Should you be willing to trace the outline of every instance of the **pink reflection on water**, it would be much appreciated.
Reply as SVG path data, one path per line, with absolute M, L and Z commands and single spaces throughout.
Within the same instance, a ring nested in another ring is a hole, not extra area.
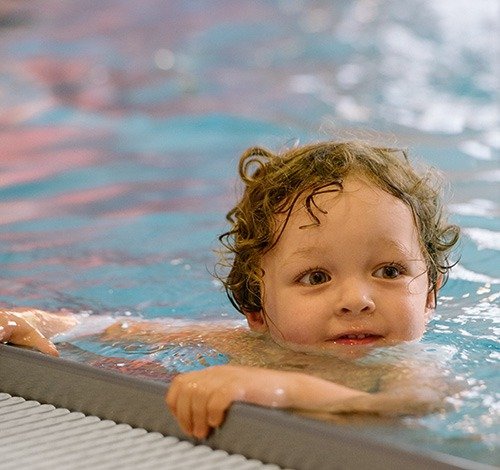
M 69 145 L 67 141 L 78 138 L 79 132 L 68 128 L 22 128 L 2 131 L 2 145 L 0 151 L 0 168 L 1 174 L 0 187 L 4 187 L 36 181 L 73 169 L 92 165 L 98 162 L 100 156 L 97 151 L 85 148 L 79 148 L 72 143 L 71 148 L 62 149 L 59 147 Z
M 79 132 L 75 129 L 61 127 L 55 128 L 52 127 L 48 128 L 40 128 L 2 129 L 2 146 L 0 156 L 0 161 L 2 165 L 19 166 L 30 160 L 31 153 L 39 153 L 44 147 L 51 146 L 58 143 L 63 139 L 67 139 L 74 138 Z M 11 158 L 15 155 L 16 159 Z
M 85 205 L 95 203 L 101 201 L 107 201 L 112 198 L 124 193 L 127 189 L 125 185 L 116 185 L 116 186 L 96 188 L 72 193 L 67 193 L 51 197 L 36 200 L 34 199 L 0 202 L 0 225 L 26 221 L 44 218 L 59 217 L 64 214 L 72 213 L 77 213 L 77 206 Z
M 36 233 L 30 232 L 5 232 L 0 233 L 0 241 L 4 246 L 8 246 L 9 251 L 15 253 L 36 250 L 59 248 L 69 247 L 82 241 L 87 240 L 92 236 L 95 236 L 96 232 L 95 227 L 89 227 L 84 229 L 78 228 L 78 229 L 59 231 L 53 230 L 49 232 L 45 232 L 41 231 Z

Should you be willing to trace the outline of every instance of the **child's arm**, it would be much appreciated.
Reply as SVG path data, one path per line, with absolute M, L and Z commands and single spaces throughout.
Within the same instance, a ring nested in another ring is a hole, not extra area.
M 377 393 L 367 393 L 304 373 L 289 372 L 230 364 L 179 375 L 172 382 L 167 399 L 167 403 L 184 431 L 199 438 L 206 437 L 210 428 L 219 426 L 223 421 L 225 412 L 234 401 L 242 401 L 271 407 L 290 408 L 313 413 L 369 413 L 390 416 L 423 414 L 443 408 L 444 398 L 449 394 L 441 377 L 426 376 L 429 372 L 418 367 L 408 365 L 399 367 L 386 374 Z M 104 338 L 110 340 L 128 339 L 132 338 L 155 342 L 177 341 L 184 342 L 198 338 L 231 357 L 238 357 L 241 353 L 241 343 L 237 329 L 222 329 L 216 326 L 187 325 L 180 328 L 160 322 L 130 322 L 126 320 L 114 324 L 105 331 Z
M 413 383 L 412 388 L 396 389 L 373 393 L 368 393 L 353 389 L 304 373 L 279 371 L 253 367 L 225 365 L 179 375 L 173 380 L 166 398 L 167 405 L 176 417 L 183 431 L 198 438 L 205 438 L 211 429 L 221 425 L 226 411 L 234 401 L 241 401 L 269 407 L 288 408 L 317 413 L 336 413 L 357 412 L 390 415 L 421 414 L 433 411 L 443 403 L 431 388 L 418 388 L 419 383 Z
M 34 309 L 13 309 L 11 310 L 0 310 L 0 342 L 12 343 L 18 345 L 31 347 L 49 355 L 58 356 L 58 353 L 53 343 L 48 339 L 58 333 L 66 331 L 73 327 L 78 322 L 73 314 L 56 314 Z
M 225 365 L 212 367 L 202 370 L 178 375 L 171 383 L 166 399 L 167 404 L 185 433 L 200 438 L 205 438 L 211 429 L 221 425 L 226 411 L 234 401 L 241 401 L 269 407 L 304 409 L 319 409 L 326 408 L 339 401 L 346 400 L 356 397 L 362 398 L 370 394 L 342 386 L 326 380 L 302 373 L 278 371 L 255 367 Z
M 191 327 L 182 329 L 178 328 L 171 328 L 166 322 L 160 323 L 151 320 L 147 321 L 127 320 L 119 320 L 114 323 L 105 329 L 102 334 L 103 339 L 109 341 L 132 340 L 141 340 L 149 342 L 155 342 L 168 340 L 175 341 L 184 339 L 186 335 L 202 331 L 199 326 L 197 330 Z
M 104 330 L 102 334 L 102 339 L 107 341 L 136 340 L 151 343 L 176 343 L 183 344 L 192 342 L 205 344 L 229 356 L 233 356 L 242 350 L 238 340 L 241 334 L 246 334 L 248 330 L 236 324 L 211 322 L 204 322 L 182 324 L 170 323 L 163 321 L 155 321 L 151 320 L 143 321 L 124 319 L 116 322 Z

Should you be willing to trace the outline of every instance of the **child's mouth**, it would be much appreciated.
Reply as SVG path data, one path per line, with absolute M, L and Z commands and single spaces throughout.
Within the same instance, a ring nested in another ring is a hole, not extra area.
M 335 337 L 332 341 L 337 344 L 350 345 L 364 345 L 371 344 L 381 339 L 383 336 L 369 333 L 358 333 L 356 334 L 346 334 Z

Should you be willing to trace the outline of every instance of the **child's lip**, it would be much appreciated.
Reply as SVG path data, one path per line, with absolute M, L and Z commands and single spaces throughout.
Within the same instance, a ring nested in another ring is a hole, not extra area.
M 379 334 L 370 332 L 347 332 L 334 336 L 329 340 L 337 344 L 352 345 L 364 345 L 371 344 L 382 339 L 384 337 Z

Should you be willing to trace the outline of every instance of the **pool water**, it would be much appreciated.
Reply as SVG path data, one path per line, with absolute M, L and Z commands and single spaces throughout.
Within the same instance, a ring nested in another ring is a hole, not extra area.
M 182 321 L 238 320 L 212 274 L 217 235 L 225 230 L 224 216 L 236 197 L 236 162 L 241 151 L 256 143 L 274 148 L 315 139 L 361 137 L 402 146 L 443 171 L 448 182 L 447 201 L 453 220 L 464 228 L 460 260 L 440 296 L 438 309 L 423 342 L 426 347 L 450 350 L 450 371 L 465 380 L 470 388 L 452 412 L 402 420 L 395 426 L 378 429 L 390 439 L 493 464 L 498 463 L 499 407 L 500 220 L 499 183 L 500 134 L 497 90 L 499 7 L 495 0 L 440 0 L 277 1 L 208 1 L 114 0 L 67 2 L 48 0 L 41 5 L 31 2 L 3 2 L 0 8 L 0 256 L 0 301 L 2 306 L 31 306 L 56 311 L 66 309 L 90 316 L 172 318 Z M 225 361 L 217 352 L 203 346 L 198 351 L 145 345 L 103 345 L 93 336 L 60 343 L 63 356 L 101 367 L 167 381 L 177 372 Z

